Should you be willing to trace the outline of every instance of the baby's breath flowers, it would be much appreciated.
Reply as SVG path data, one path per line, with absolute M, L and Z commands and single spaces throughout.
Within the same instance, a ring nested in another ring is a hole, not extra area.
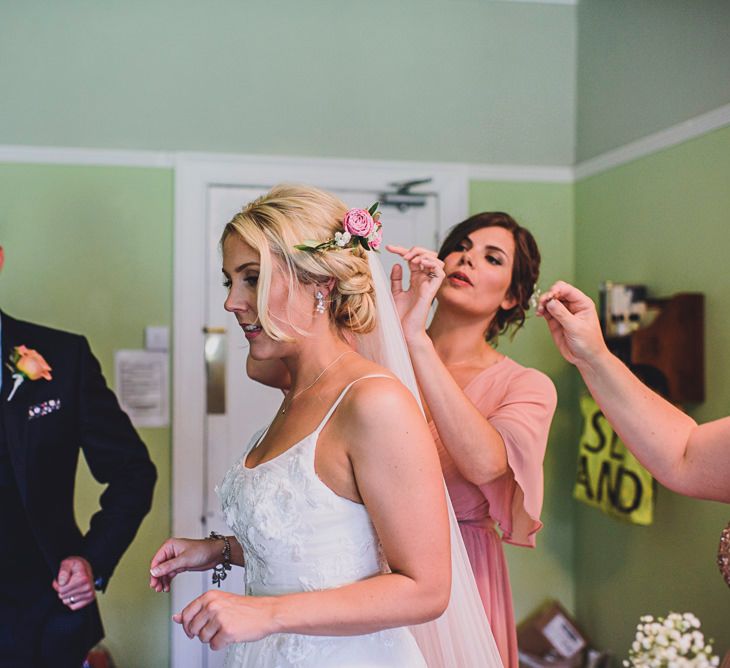
M 629 652 L 629 659 L 623 661 L 623 666 L 638 668 L 710 668 L 718 666 L 720 657 L 712 654 L 711 640 L 706 645 L 703 633 L 700 630 L 700 621 L 691 613 L 671 613 L 665 618 L 659 616 L 656 620 L 650 615 L 641 616 L 636 635 Z

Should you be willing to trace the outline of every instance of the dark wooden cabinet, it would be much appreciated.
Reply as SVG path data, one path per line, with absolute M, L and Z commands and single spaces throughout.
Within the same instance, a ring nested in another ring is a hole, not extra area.
M 651 324 L 625 336 L 607 337 L 607 343 L 612 352 L 633 369 L 646 383 L 667 396 L 672 402 L 680 404 L 702 402 L 705 398 L 704 305 L 704 295 L 700 293 L 680 293 L 668 298 L 650 298 L 646 300 L 648 308 L 659 310 L 658 314 Z

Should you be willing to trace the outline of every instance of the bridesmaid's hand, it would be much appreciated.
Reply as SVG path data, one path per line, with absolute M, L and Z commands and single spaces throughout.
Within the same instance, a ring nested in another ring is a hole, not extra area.
M 177 574 L 187 571 L 202 571 L 211 569 L 222 562 L 224 540 L 170 538 L 160 547 L 153 557 L 150 566 L 150 587 L 157 592 L 168 592 L 170 588 L 170 582 Z
M 404 290 L 402 285 L 403 271 L 400 265 L 396 264 L 391 271 L 391 288 L 403 329 L 406 340 L 410 341 L 424 334 L 430 307 L 445 276 L 443 268 L 444 264 L 438 257 L 436 252 L 419 247 L 406 248 L 388 245 L 387 250 L 402 257 L 408 264 L 410 272 L 410 284 L 408 290 Z
M 267 597 L 255 597 L 239 595 L 217 590 L 211 590 L 195 599 L 184 608 L 182 612 L 173 615 L 172 620 L 181 625 L 189 638 L 198 637 L 200 641 L 210 645 L 211 649 L 218 650 L 237 642 L 250 642 L 259 640 L 275 632 L 274 613 L 274 599 Z
M 609 351 L 604 340 L 595 306 L 591 299 L 575 287 L 563 281 L 559 281 L 540 297 L 537 309 L 537 315 L 545 318 L 554 342 L 565 359 L 572 364 L 579 365 Z

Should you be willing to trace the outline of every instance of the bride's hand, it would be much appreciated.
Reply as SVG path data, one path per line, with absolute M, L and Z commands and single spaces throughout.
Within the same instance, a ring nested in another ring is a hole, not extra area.
M 271 598 L 244 596 L 217 590 L 211 590 L 191 601 L 181 613 L 173 614 L 173 621 L 181 625 L 189 638 L 198 637 L 202 643 L 210 644 L 211 649 L 219 650 L 234 642 L 253 642 L 274 633 L 274 606 Z
M 438 257 L 436 252 L 420 247 L 414 247 L 407 249 L 403 247 L 387 245 L 387 250 L 402 257 L 408 264 L 410 275 L 410 284 L 408 290 L 404 290 L 402 285 L 403 271 L 400 265 L 396 264 L 391 271 L 391 288 L 403 329 L 405 338 L 409 341 L 425 332 L 426 324 L 430 307 L 445 276 L 443 268 L 444 264 Z
M 211 569 L 222 561 L 223 540 L 170 538 L 160 547 L 153 557 L 150 566 L 150 587 L 158 592 L 169 592 L 171 580 L 178 574 L 187 571 L 202 571 Z

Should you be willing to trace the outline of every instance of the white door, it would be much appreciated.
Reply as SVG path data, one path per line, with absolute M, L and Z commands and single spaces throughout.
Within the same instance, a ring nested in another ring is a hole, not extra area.
M 205 347 L 208 381 L 207 394 L 208 408 L 205 420 L 204 467 L 201 484 L 204 496 L 204 513 L 201 519 L 201 536 L 213 531 L 229 533 L 222 515 L 215 490 L 227 469 L 239 458 L 254 432 L 268 423 L 281 402 L 282 392 L 253 383 L 246 375 L 245 367 L 248 345 L 233 315 L 224 311 L 223 307 L 226 291 L 222 284 L 221 259 L 219 240 L 224 226 L 243 205 L 266 191 L 260 187 L 211 186 L 209 190 L 207 218 L 207 284 L 206 325 L 207 333 Z M 394 207 L 381 208 L 384 237 L 384 243 L 406 246 L 420 245 L 433 248 L 438 238 L 438 209 L 436 196 L 429 196 L 424 207 L 413 207 L 402 211 Z M 377 199 L 377 192 L 332 189 L 348 206 L 367 208 Z M 241 593 L 243 584 L 243 571 L 234 567 L 223 584 L 224 590 Z M 222 666 L 224 653 L 205 649 L 203 665 L 207 668 Z M 380 256 L 387 273 L 397 259 L 383 248 Z M 210 587 L 209 575 L 202 581 L 200 593 Z

